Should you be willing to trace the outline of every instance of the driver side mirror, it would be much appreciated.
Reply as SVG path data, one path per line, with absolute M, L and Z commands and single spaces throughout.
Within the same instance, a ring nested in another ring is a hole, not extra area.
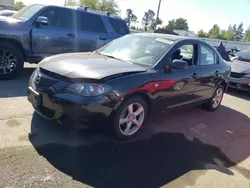
M 48 25 L 49 24 L 48 19 L 48 18 L 43 16 L 39 16 L 36 20 L 36 24 L 39 26 L 40 25 Z
M 188 68 L 188 63 L 186 61 L 182 60 L 175 59 L 175 61 L 174 59 L 170 65 L 169 64 L 169 69 L 174 69 L 183 70 L 187 70 Z

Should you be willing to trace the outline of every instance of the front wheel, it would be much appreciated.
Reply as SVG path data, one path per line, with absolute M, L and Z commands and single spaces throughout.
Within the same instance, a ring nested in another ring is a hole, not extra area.
M 225 89 L 223 85 L 219 85 L 216 90 L 215 90 L 213 95 L 212 98 L 210 98 L 206 103 L 205 102 L 203 106 L 206 110 L 213 111 L 217 110 L 220 106 L 223 98 Z
M 129 140 L 135 137 L 139 132 L 143 126 L 145 122 L 145 118 L 147 117 L 148 113 L 148 107 L 146 102 L 140 97 L 132 97 L 123 103 L 118 109 L 115 114 L 113 121 L 113 127 L 112 125 L 114 136 L 120 140 Z

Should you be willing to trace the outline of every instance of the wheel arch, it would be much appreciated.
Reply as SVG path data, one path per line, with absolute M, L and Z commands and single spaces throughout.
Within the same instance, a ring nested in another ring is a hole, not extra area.
M 118 109 L 120 105 L 129 99 L 133 97 L 140 97 L 146 102 L 148 109 L 148 113 L 149 115 L 152 111 L 152 101 L 148 93 L 144 92 L 137 92 L 135 93 L 134 93 L 124 96 L 120 103 L 118 103 L 111 114 L 114 114 L 117 109 Z
M 17 40 L 9 38 L 0 38 L 0 42 L 2 43 L 6 42 L 18 48 L 18 50 L 19 48 L 21 52 L 25 61 L 27 60 L 27 56 L 25 52 L 24 48 L 21 43 L 22 42 L 20 42 Z

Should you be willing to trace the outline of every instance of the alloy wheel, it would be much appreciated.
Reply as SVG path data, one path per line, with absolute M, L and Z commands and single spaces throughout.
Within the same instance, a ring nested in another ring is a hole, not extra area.
M 124 109 L 124 110 L 120 117 L 119 122 L 119 128 L 121 133 L 126 136 L 129 136 L 134 134 L 139 130 L 143 123 L 145 118 L 145 111 L 142 105 L 138 103 L 132 103 Z
M 0 50 L 0 74 L 8 74 L 14 71 L 16 67 L 17 63 L 17 59 L 11 52 L 1 49 Z
M 216 91 L 214 96 L 212 100 L 212 106 L 214 109 L 218 107 L 220 104 L 222 100 L 223 96 L 223 88 L 218 88 Z

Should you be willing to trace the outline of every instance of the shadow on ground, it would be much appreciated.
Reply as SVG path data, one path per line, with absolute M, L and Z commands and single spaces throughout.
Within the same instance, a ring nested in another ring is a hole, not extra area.
M 54 167 L 76 180 L 88 185 L 95 187 L 99 187 L 120 188 L 125 187 L 136 188 L 159 187 L 167 184 L 192 170 L 198 170 L 215 169 L 228 175 L 233 175 L 233 172 L 227 168 L 233 166 L 249 157 L 249 152 L 246 147 L 242 147 L 242 132 L 246 133 L 246 129 L 250 124 L 249 118 L 245 115 L 232 109 L 222 106 L 216 113 L 209 113 L 198 108 L 194 108 L 175 110 L 169 113 L 163 113 L 149 120 L 149 124 L 145 128 L 140 137 L 136 140 L 128 142 L 118 142 L 100 133 L 78 131 L 56 125 L 41 118 L 34 114 L 32 122 L 30 140 L 33 145 L 39 154 L 46 158 Z M 198 177 L 189 177 L 188 184 L 193 186 Z M 198 126 L 201 121 L 205 126 Z M 237 152 L 237 156 L 233 155 Z
M 243 99 L 250 101 L 250 92 L 248 92 L 244 91 L 231 88 L 230 87 L 227 91 L 227 94 L 237 97 Z
M 0 80 L 0 98 L 15 97 L 27 96 L 27 90 L 29 79 L 35 68 L 31 67 L 25 67 L 22 71 L 22 73 L 16 78 L 12 80 Z

